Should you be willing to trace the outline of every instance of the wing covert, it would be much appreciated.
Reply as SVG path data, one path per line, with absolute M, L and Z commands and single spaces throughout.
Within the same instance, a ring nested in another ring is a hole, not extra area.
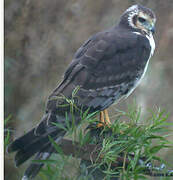
M 120 98 L 122 94 L 126 94 L 134 84 L 135 79 L 143 73 L 138 69 L 143 69 L 149 57 L 150 51 L 146 45 L 149 42 L 144 42 L 141 38 L 135 34 L 128 35 L 125 33 L 120 33 L 125 36 L 119 36 L 115 33 L 108 33 L 104 32 L 103 34 L 99 34 L 99 36 L 95 36 L 93 40 L 89 39 L 78 51 L 74 59 L 65 73 L 64 79 L 60 85 L 54 91 L 49 98 L 48 104 L 51 104 L 51 97 L 58 96 L 62 94 L 67 97 L 71 97 L 72 93 L 76 86 L 81 86 L 77 94 L 79 98 L 79 104 L 88 107 L 92 107 L 95 109 L 102 109 L 108 106 Z M 50 106 L 51 108 L 56 107 L 54 106 Z

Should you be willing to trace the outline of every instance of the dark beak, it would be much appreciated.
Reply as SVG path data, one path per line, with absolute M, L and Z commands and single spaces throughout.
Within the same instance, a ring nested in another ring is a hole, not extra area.
M 153 26 L 151 30 L 152 34 L 156 33 L 155 32 L 155 27 Z

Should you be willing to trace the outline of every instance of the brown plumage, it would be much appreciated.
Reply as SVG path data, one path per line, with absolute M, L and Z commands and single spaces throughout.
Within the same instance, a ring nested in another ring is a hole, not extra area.
M 72 120 L 72 114 L 70 105 L 65 98 L 72 99 L 74 100 L 76 106 L 74 109 L 73 114 L 75 117 L 75 124 L 79 123 L 81 119 L 80 115 L 81 111 L 87 111 L 90 113 L 97 111 L 101 111 L 109 107 L 111 104 L 116 103 L 123 98 L 127 97 L 135 88 L 145 73 L 148 62 L 154 50 L 154 46 L 152 37 L 152 33 L 155 21 L 155 15 L 151 10 L 139 5 L 134 5 L 125 11 L 125 12 L 121 17 L 119 24 L 105 31 L 97 33 L 91 37 L 79 48 L 65 73 L 62 81 L 49 97 L 46 107 L 46 111 L 39 125 L 27 133 L 10 144 L 8 148 L 8 152 L 12 152 L 17 151 L 15 158 L 16 167 L 24 162 L 36 153 L 35 159 L 47 159 L 51 154 L 53 148 L 49 140 L 48 136 L 51 136 L 57 143 L 64 136 L 65 131 L 53 125 L 52 122 L 60 123 L 65 125 L 66 115 L 69 119 L 70 124 Z M 43 165 L 44 164 L 36 164 L 32 163 L 26 171 L 23 180 L 34 178 Z M 46 149 L 48 153 L 42 153 Z

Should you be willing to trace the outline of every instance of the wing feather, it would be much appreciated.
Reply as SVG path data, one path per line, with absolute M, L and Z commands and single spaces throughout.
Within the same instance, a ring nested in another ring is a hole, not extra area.
M 79 97 L 78 104 L 80 106 L 92 107 L 92 109 L 96 110 L 104 109 L 115 101 L 121 98 L 121 95 L 127 93 L 133 85 L 132 81 L 134 81 L 141 74 L 143 69 L 149 58 L 150 52 L 150 48 L 148 40 L 144 37 L 136 34 L 126 32 L 124 33 L 119 33 L 112 30 L 97 34 L 84 43 L 84 44 L 76 53 L 72 62 L 65 73 L 64 78 L 61 84 L 54 91 L 49 98 L 48 104 L 51 104 L 51 96 L 58 96 L 62 94 L 69 98 L 71 97 L 73 89 L 77 86 L 81 86 L 77 93 L 78 99 Z

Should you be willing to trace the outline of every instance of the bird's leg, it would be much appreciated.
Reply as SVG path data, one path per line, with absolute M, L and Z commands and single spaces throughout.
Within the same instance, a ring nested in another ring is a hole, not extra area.
M 97 126 L 98 127 L 99 127 L 103 126 L 105 122 L 104 119 L 104 111 L 101 111 L 100 114 L 100 118 L 99 116 L 100 122 Z
M 109 117 L 107 109 L 106 109 L 100 112 L 100 123 L 96 126 L 100 127 L 105 125 L 104 124 L 108 126 L 110 126 L 111 123 Z
M 105 115 L 105 124 L 109 126 L 110 126 L 111 123 L 110 120 L 108 113 L 108 110 L 106 108 L 103 112 Z

